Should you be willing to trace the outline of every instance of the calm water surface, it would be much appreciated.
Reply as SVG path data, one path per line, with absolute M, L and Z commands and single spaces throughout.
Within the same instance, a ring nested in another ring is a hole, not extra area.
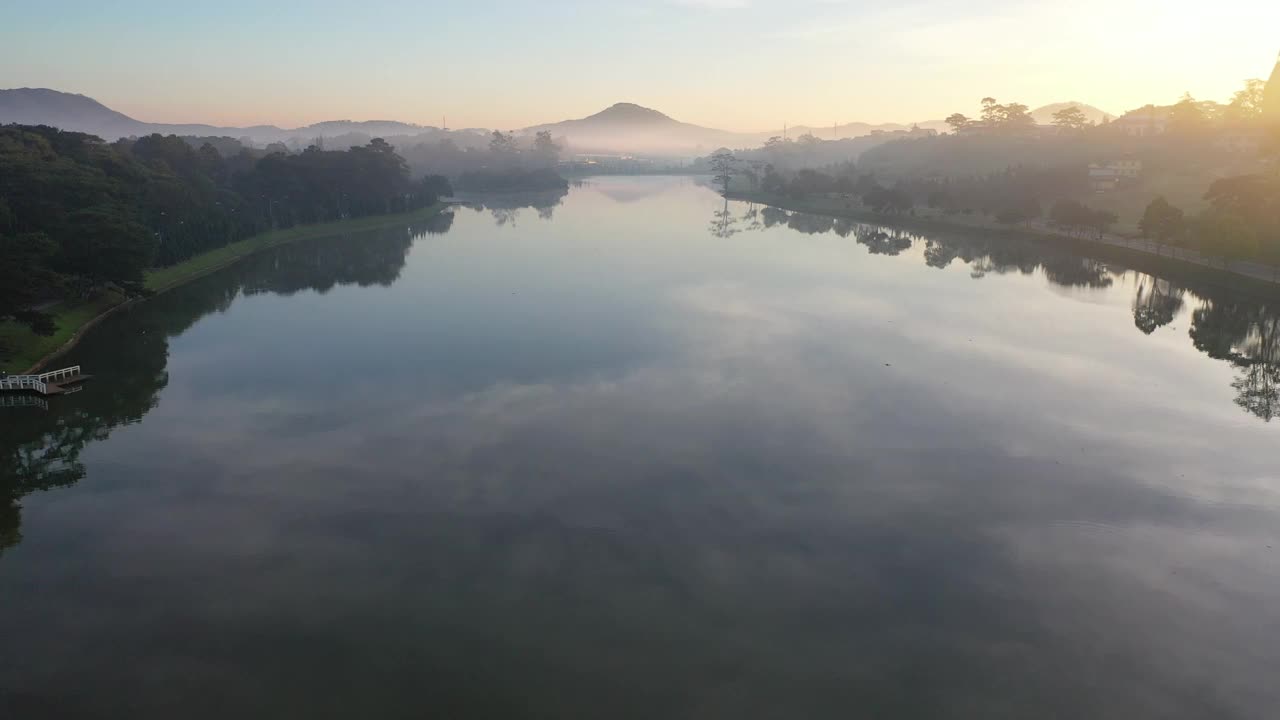
M 917 235 L 722 201 L 687 178 L 601 178 L 560 197 L 502 198 L 413 227 L 283 247 L 109 319 L 68 358 L 97 376 L 78 394 L 0 414 L 0 716 L 18 718 L 1265 718 L 1280 705 L 1280 498 L 1279 305 L 1190 278 L 1155 277 L 1112 264 L 982 236 Z

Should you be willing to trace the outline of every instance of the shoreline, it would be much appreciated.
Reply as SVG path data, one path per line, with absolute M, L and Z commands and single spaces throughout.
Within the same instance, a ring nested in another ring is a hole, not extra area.
M 1072 251 L 1101 256 L 1111 255 L 1120 259 L 1163 266 L 1164 271 L 1208 273 L 1237 287 L 1241 280 L 1267 293 L 1280 292 L 1280 271 L 1275 268 L 1247 261 L 1231 261 L 1225 266 L 1221 260 L 1204 256 L 1197 251 L 1178 248 L 1153 241 L 1128 239 L 1109 234 L 1102 239 L 1073 236 L 1048 229 L 1019 226 L 997 226 L 961 222 L 935 217 L 881 215 L 863 208 L 843 208 L 761 193 L 731 191 L 724 195 L 729 200 L 759 203 L 790 211 L 848 218 L 870 223 L 909 228 L 915 226 L 930 229 L 989 233 L 1063 247 Z
M 258 253 L 295 242 L 349 232 L 372 230 L 402 222 L 425 219 L 437 215 L 450 204 L 438 202 L 428 207 L 391 215 L 381 215 L 299 226 L 262 233 L 200 254 L 172 266 L 147 270 L 143 283 L 152 294 L 145 297 L 127 298 L 105 294 L 87 301 L 59 308 L 54 314 L 58 328 L 52 336 L 38 336 L 23 328 L 16 331 L 28 342 L 11 344 L 12 358 L 3 364 L 18 368 L 27 363 L 33 363 L 24 370 L 10 370 L 16 374 L 34 374 L 46 365 L 75 347 L 89 330 L 114 313 L 223 269 Z M 11 323 L 0 323 L 0 329 Z

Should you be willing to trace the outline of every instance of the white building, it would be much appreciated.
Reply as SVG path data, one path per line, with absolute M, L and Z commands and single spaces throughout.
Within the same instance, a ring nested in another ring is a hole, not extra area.
M 1163 135 L 1168 130 L 1170 112 L 1168 108 L 1160 108 L 1149 105 L 1142 108 L 1130 111 L 1111 123 L 1109 126 L 1132 137 L 1149 137 Z

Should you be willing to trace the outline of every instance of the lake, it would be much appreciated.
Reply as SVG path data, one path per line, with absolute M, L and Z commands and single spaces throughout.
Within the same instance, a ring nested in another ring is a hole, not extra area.
M 565 194 L 488 198 L 418 225 L 281 247 L 108 318 L 63 360 L 96 376 L 78 393 L 0 412 L 0 714 L 12 718 L 1262 718 L 1280 700 L 1280 380 L 1280 304 L 1201 277 L 1153 275 L 1029 242 L 961 233 L 921 234 L 725 201 L 689 177 L 593 178 Z

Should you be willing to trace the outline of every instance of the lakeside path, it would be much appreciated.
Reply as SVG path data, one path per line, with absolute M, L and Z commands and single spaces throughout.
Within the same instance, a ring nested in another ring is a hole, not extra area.
M 201 254 L 173 266 L 146 271 L 143 284 L 151 293 L 159 294 L 231 265 L 257 253 L 294 242 L 342 234 L 372 230 L 425 219 L 440 213 L 448 204 L 441 202 L 428 207 L 404 213 L 376 216 L 301 226 L 259 234 Z M 105 293 L 90 300 L 75 302 L 65 301 L 53 306 L 52 312 L 57 330 L 51 336 L 39 336 L 17 323 L 0 321 L 0 343 L 8 348 L 10 355 L 0 363 L 0 368 L 11 373 L 31 374 L 74 347 L 84 333 L 113 312 L 147 298 L 131 299 L 117 293 Z
M 1077 244 L 1081 248 L 1105 246 L 1142 254 L 1158 260 L 1194 265 L 1221 273 L 1226 273 L 1273 285 L 1280 284 L 1280 268 L 1248 261 L 1228 261 L 1204 255 L 1196 250 L 1176 247 L 1150 240 L 1131 238 L 1111 233 L 1083 237 L 1066 234 L 1052 227 L 1044 219 L 1017 226 L 1001 225 L 985 221 L 966 222 L 962 217 L 921 214 L 910 216 L 883 216 L 865 209 L 847 206 L 845 200 L 830 198 L 799 200 L 759 193 L 729 192 L 728 199 L 769 205 L 788 210 L 843 217 L 879 224 L 917 224 L 941 229 L 989 231 L 1039 239 L 1065 241 Z

